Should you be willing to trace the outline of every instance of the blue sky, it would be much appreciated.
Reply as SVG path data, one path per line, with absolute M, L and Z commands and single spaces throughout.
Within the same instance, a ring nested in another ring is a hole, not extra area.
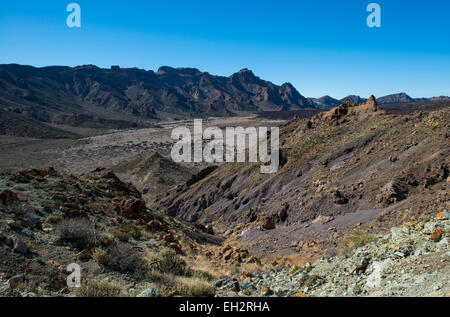
M 413 97 L 450 95 L 450 0 L 384 0 L 361 1 L 357 0 L 239 0 L 130 0 L 126 1 L 96 0 L 59 0 L 25 1 L 3 1 L 0 5 L 0 63 L 16 63 L 36 66 L 93 64 L 103 67 L 116 65 L 157 70 L 160 66 L 193 67 L 214 74 L 228 76 L 244 67 L 254 70 L 255 75 L 278 84 L 290 82 L 304 95 L 317 97 L 327 94 L 339 99 L 350 94 L 379 96 L 404 91 Z M 66 6 L 71 2 L 79 3 L 82 10 L 82 26 L 79 30 L 66 27 Z M 368 28 L 366 7 L 371 1 L 381 4 L 382 28 Z

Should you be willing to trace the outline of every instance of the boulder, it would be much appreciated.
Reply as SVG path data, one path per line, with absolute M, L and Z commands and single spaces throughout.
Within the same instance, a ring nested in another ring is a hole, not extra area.
M 275 224 L 272 217 L 271 217 L 264 215 L 265 216 L 260 216 L 259 219 L 260 227 L 264 229 L 269 230 L 275 229 Z
M 237 280 L 233 280 L 232 283 L 232 285 L 231 290 L 235 292 L 239 292 L 240 290 L 240 286 L 238 281 Z
M 4 191 L 0 193 L 0 203 L 1 203 L 6 206 L 12 205 L 14 203 L 19 201 L 19 198 L 17 194 L 9 190 L 4 190 Z
M 133 199 L 126 199 L 121 202 L 119 206 L 122 213 L 127 217 L 133 219 L 137 219 L 141 217 L 146 210 L 145 200 L 139 199 L 131 198 Z
M 25 254 L 28 252 L 28 248 L 27 244 L 23 242 L 23 241 L 16 237 L 14 237 L 11 239 L 13 247 L 13 251 L 16 253 Z
M 137 295 L 137 297 L 162 297 L 163 295 L 163 294 L 159 289 L 151 287 L 146 289 Z

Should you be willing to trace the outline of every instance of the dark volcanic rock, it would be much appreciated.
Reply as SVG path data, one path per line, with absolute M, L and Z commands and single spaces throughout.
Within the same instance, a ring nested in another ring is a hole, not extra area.
M 77 126 L 125 128 L 136 126 L 137 121 L 131 122 L 133 117 L 153 119 L 161 117 L 191 118 L 192 114 L 200 117 L 206 115 L 233 115 L 235 111 L 288 110 L 297 110 L 316 106 L 306 99 L 289 83 L 279 86 L 255 76 L 250 70 L 244 69 L 229 77 L 216 76 L 190 68 L 180 68 L 162 67 L 156 72 L 133 68 L 126 69 L 118 67 L 103 69 L 91 65 L 76 67 L 49 67 L 39 68 L 17 65 L 0 65 L 0 95 L 2 95 L 2 108 L 22 118 L 26 118 L 41 122 L 52 122 Z M 103 108 L 117 113 L 117 119 L 112 120 L 103 118 L 101 112 Z M 92 112 L 87 113 L 85 109 L 96 108 L 97 117 L 92 116 Z
M 16 193 L 13 192 L 9 190 L 6 190 L 0 193 L 0 203 L 2 203 L 4 205 L 10 205 L 14 203 L 19 201 L 19 198 Z

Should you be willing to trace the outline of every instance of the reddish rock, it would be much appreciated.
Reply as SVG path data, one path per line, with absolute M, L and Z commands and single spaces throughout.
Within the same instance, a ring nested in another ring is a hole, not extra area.
M 442 229 L 438 229 L 434 231 L 431 236 L 430 239 L 436 242 L 439 242 L 441 239 L 444 232 Z
M 156 220 L 153 220 L 146 224 L 147 229 L 152 232 L 163 231 L 163 226 L 160 222 Z
M 164 293 L 166 297 L 174 297 L 178 295 L 179 295 L 177 291 L 171 290 L 165 290 Z
M 273 294 L 273 292 L 270 288 L 266 286 L 267 287 L 263 287 L 262 292 L 263 290 L 263 295 L 265 296 L 269 296 Z
M 231 290 L 235 292 L 239 292 L 240 290 L 240 286 L 238 281 L 236 280 L 234 280 L 232 286 Z
M 437 214 L 436 218 L 440 220 L 448 220 L 450 218 L 450 214 L 446 212 L 441 212 Z
M 173 243 L 177 241 L 176 240 L 173 234 L 169 233 L 170 234 L 166 234 L 161 238 L 165 241 L 169 243 Z
M 146 210 L 145 201 L 144 201 L 140 199 L 136 199 L 132 198 L 133 199 L 129 199 L 123 200 L 120 204 L 120 209 L 125 216 L 132 219 L 136 219 L 140 218 L 145 211 Z
M 66 203 L 62 205 L 64 206 L 62 207 L 68 208 L 70 210 L 79 210 L 81 209 L 79 205 L 75 203 Z
M 6 190 L 0 193 L 0 202 L 4 205 L 10 205 L 14 203 L 19 201 L 19 198 L 17 194 L 9 190 Z

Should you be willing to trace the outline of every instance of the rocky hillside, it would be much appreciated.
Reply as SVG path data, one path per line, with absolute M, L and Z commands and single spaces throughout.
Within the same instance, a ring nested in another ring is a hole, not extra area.
M 157 296 L 214 296 L 214 281 L 220 277 L 229 275 L 237 268 L 231 263 L 211 256 L 220 245 L 221 239 L 214 236 L 204 227 L 187 225 L 148 210 L 138 191 L 130 184 L 121 182 L 111 171 L 96 171 L 84 177 L 60 174 L 53 169 L 43 170 L 29 170 L 13 173 L 0 173 L 0 297 L 5 296 Z M 66 280 L 69 274 L 66 266 L 75 262 L 81 266 L 82 284 L 80 289 L 67 289 Z M 233 253 L 233 259 L 245 262 L 254 262 L 243 249 Z
M 127 180 L 135 185 L 137 189 L 141 192 L 147 203 L 151 203 L 155 199 L 160 199 L 164 197 L 168 191 L 179 185 L 187 182 L 199 172 L 196 168 L 188 166 L 182 166 L 163 156 L 157 153 L 153 153 L 149 157 L 141 158 L 115 166 L 112 170 L 122 179 Z
M 37 120 L 32 118 L 28 118 L 17 113 L 5 111 L 0 109 L 0 135 L 23 137 L 35 137 L 41 139 L 52 139 L 71 138 L 73 139 L 81 137 L 79 135 L 53 127 Z
M 279 171 L 272 175 L 260 175 L 258 164 L 233 164 L 220 167 L 195 184 L 175 190 L 159 201 L 158 209 L 167 214 L 189 222 L 213 226 L 215 231 L 229 238 L 233 237 L 247 244 L 252 254 L 268 256 L 280 254 L 296 256 L 302 258 L 317 257 L 323 250 L 332 255 L 337 250 L 336 237 L 358 225 L 369 225 L 372 231 L 385 230 L 409 220 L 418 219 L 430 213 L 440 211 L 448 204 L 449 138 L 449 108 L 427 113 L 417 113 L 398 116 L 389 114 L 379 108 L 375 99 L 371 97 L 367 102 L 359 105 L 348 103 L 308 119 L 295 119 L 281 127 L 281 138 L 282 165 Z
M 124 69 L 117 67 L 102 69 L 94 66 L 68 67 L 51 67 L 39 68 L 17 65 L 0 65 L 0 108 L 23 116 L 41 121 L 78 126 L 89 126 L 107 123 L 120 128 L 128 123 L 128 127 L 141 124 L 149 119 L 184 118 L 211 116 L 229 116 L 241 112 L 254 112 L 264 110 L 292 110 L 316 107 L 305 98 L 289 83 L 279 86 L 259 78 L 248 69 L 244 69 L 228 77 L 214 76 L 196 69 L 162 67 L 156 72 L 139 69 Z
M 61 174 L 53 169 L 0 173 L 0 296 L 351 296 L 411 296 L 448 295 L 449 183 L 449 108 L 403 115 L 387 114 L 372 97 L 360 105 L 348 103 L 309 118 L 296 118 L 281 125 L 281 169 L 273 175 L 260 174 L 259 164 L 227 164 L 198 171 L 174 163 L 157 154 L 116 166 L 111 170 L 101 168 L 82 176 Z M 67 267 L 71 263 L 80 264 L 82 271 L 82 288 L 72 289 L 66 287 Z
M 307 263 L 303 266 L 292 266 L 288 269 L 282 269 L 250 273 L 230 279 L 221 280 L 216 287 L 217 293 L 222 297 L 241 296 L 317 297 L 352 297 L 356 296 L 385 297 L 433 297 L 450 296 L 450 247 L 449 243 L 450 235 L 450 228 L 449 213 L 442 212 L 424 222 L 410 222 L 400 227 L 394 227 L 387 233 L 383 235 L 373 236 L 362 230 L 343 239 L 346 248 L 350 243 L 365 244 L 357 248 L 348 250 L 348 254 L 327 258 L 321 258 L 315 263 Z

